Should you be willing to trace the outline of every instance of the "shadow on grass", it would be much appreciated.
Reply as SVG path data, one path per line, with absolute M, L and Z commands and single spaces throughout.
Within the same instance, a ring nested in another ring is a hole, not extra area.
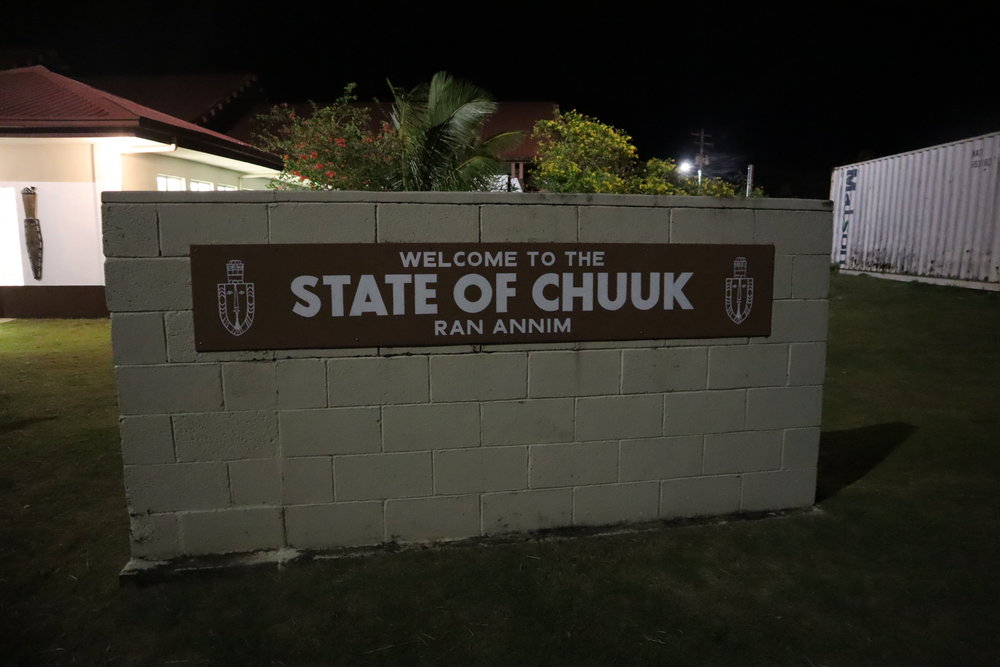
M 53 420 L 57 417 L 41 417 L 39 418 L 32 418 L 0 423 L 0 434 L 15 432 L 33 424 Z
M 817 502 L 822 502 L 863 477 L 888 456 L 916 430 L 915 426 L 900 422 L 893 422 L 840 431 L 825 432 L 821 433 L 817 480 Z

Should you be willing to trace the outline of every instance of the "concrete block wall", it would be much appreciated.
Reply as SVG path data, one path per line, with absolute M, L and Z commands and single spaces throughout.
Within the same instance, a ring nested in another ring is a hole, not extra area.
M 391 542 L 422 542 L 571 526 L 588 526 L 810 506 L 814 499 L 826 347 L 831 212 L 829 202 L 671 197 L 431 193 L 126 193 L 104 193 L 106 272 L 121 416 L 120 427 L 134 560 L 160 560 L 189 555 L 281 549 L 324 550 Z M 756 243 L 776 245 L 772 336 L 754 338 L 200 353 L 194 351 L 188 246 L 207 243 L 398 242 L 513 242 Z

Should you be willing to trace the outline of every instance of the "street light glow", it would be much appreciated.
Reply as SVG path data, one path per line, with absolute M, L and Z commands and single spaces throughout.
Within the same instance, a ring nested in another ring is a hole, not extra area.
M 692 170 L 693 166 L 691 162 L 687 160 L 683 160 L 678 166 L 678 170 L 683 174 L 688 174 Z

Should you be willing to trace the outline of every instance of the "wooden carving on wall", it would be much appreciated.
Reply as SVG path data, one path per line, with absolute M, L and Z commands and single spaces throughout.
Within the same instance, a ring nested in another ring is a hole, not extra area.
M 37 214 L 36 192 L 34 187 L 25 187 L 21 193 L 25 214 L 24 227 L 25 239 L 33 275 L 36 280 L 42 280 L 43 246 L 43 242 L 40 224 Z

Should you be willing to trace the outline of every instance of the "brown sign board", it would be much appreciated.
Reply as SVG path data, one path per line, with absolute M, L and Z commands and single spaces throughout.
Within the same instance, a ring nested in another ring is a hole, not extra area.
M 203 351 L 589 341 L 767 336 L 771 329 L 774 247 L 768 245 L 561 243 L 422 243 L 418 244 L 332 244 L 198 245 L 191 247 L 192 294 L 196 349 Z

